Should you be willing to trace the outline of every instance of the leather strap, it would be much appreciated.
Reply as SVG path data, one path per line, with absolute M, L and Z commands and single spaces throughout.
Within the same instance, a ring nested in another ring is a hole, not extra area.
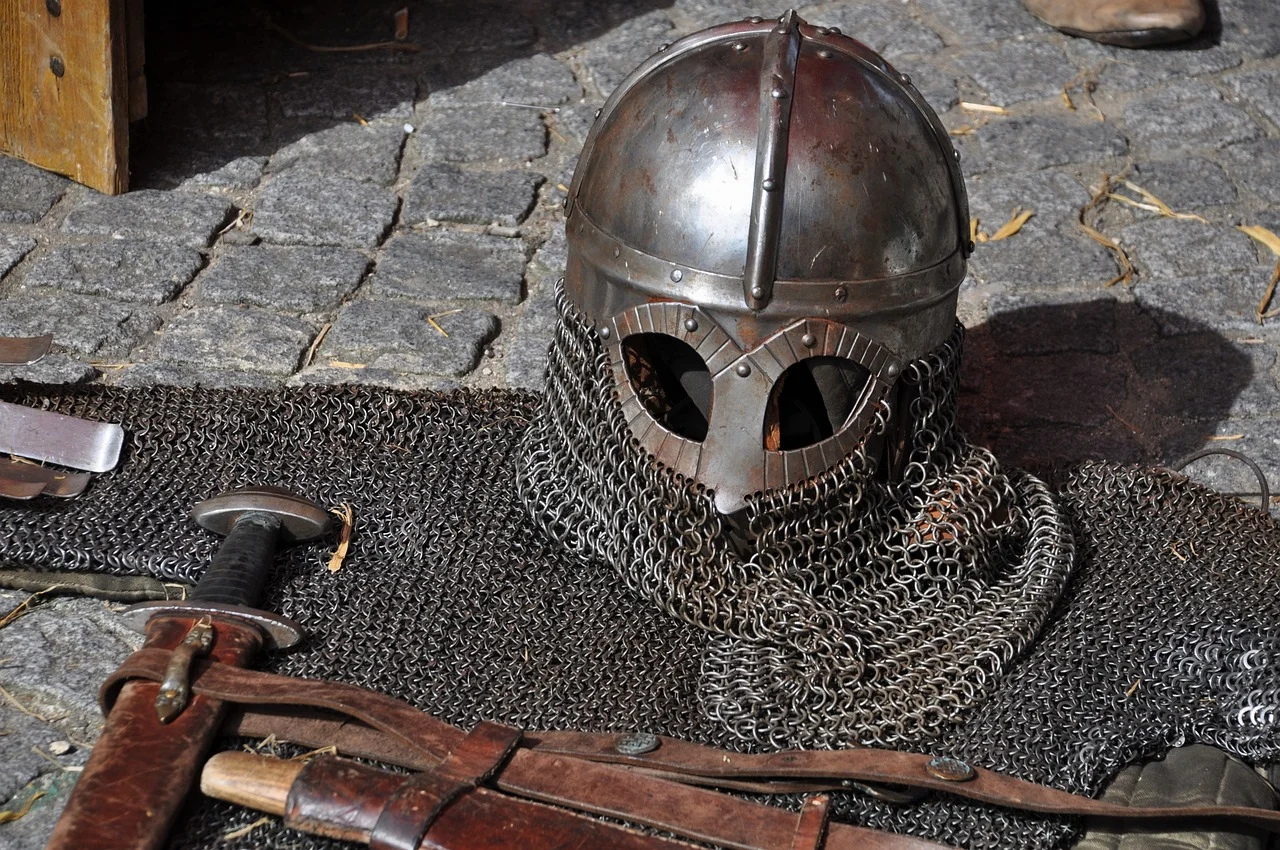
M 791 850 L 823 850 L 825 843 L 829 818 L 830 796 L 823 794 L 810 797 L 803 806 L 791 846 Z
M 476 726 L 445 759 L 431 771 L 420 773 L 405 783 L 391 796 L 379 817 L 370 837 L 370 850 L 417 850 L 419 843 L 442 809 L 463 793 L 486 781 L 503 765 L 520 741 L 521 733 L 515 728 L 485 721 Z
M 557 796 L 580 789 L 553 788 L 547 776 L 536 776 L 526 755 L 547 766 L 546 756 L 558 755 L 565 764 L 583 760 L 641 768 L 652 776 L 695 784 L 738 786 L 755 782 L 755 787 L 815 791 L 845 788 L 845 782 L 892 784 L 949 793 L 980 802 L 1034 812 L 1146 821 L 1218 817 L 1280 833 L 1280 811 L 1234 806 L 1125 807 L 1066 792 L 975 767 L 963 777 L 954 770 L 936 770 L 929 755 L 865 748 L 836 751 L 794 751 L 759 755 L 731 753 L 670 738 L 660 738 L 658 748 L 641 755 L 622 755 L 615 750 L 619 735 L 573 732 L 525 733 L 524 745 L 495 779 L 500 789 L 605 815 L 626 816 L 605 806 L 582 805 Z M 386 758 L 391 763 L 438 763 L 461 742 L 463 732 L 386 695 L 335 682 L 289 678 L 202 661 L 193 671 L 195 692 L 246 705 L 309 706 L 351 717 L 393 739 L 379 751 L 394 754 L 397 743 L 414 751 L 411 759 Z M 120 681 L 130 678 L 159 679 L 167 662 L 168 651 L 145 648 L 132 655 L 102 689 L 105 700 Z M 298 736 L 289 716 L 276 713 L 259 717 L 282 739 L 315 744 Z M 300 724 L 303 731 L 326 728 L 317 717 Z M 345 724 L 330 720 L 329 728 L 339 733 Z

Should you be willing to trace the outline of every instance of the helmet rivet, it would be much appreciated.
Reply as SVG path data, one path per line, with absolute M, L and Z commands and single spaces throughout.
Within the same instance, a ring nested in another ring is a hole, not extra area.
M 670 274 L 670 279 L 674 282 L 679 282 L 683 279 L 683 274 L 682 270 L 678 269 L 674 269 Z
M 699 326 L 696 318 L 690 317 L 684 321 L 684 326 L 687 331 L 692 332 L 696 331 Z
M 908 74 L 902 73 L 899 77 L 900 82 L 904 85 L 911 85 L 911 78 Z
M 976 249 L 976 245 L 974 241 L 970 240 L 967 244 L 968 253 L 972 253 Z
M 606 326 L 599 328 L 599 334 L 602 339 L 609 339 L 611 336 L 611 329 Z
M 756 286 L 751 289 L 750 293 L 753 298 L 758 299 L 762 299 L 765 297 L 766 293 L 763 287 Z
M 771 92 L 771 96 L 775 99 L 782 99 L 786 97 L 787 93 L 784 89 L 780 88 L 774 88 Z
M 833 55 L 832 51 L 825 49 L 817 51 L 817 57 L 825 59 L 830 59 Z
M 662 43 L 659 48 L 659 52 L 663 52 L 667 50 L 672 45 L 669 43 Z
M 811 333 L 805 333 L 801 339 L 801 344 L 807 348 L 811 348 L 815 346 L 817 341 L 815 335 Z
M 751 366 L 747 363 L 744 362 L 737 365 L 735 369 L 736 374 L 742 377 L 748 377 L 751 373 Z
M 890 378 L 895 378 L 901 373 L 901 368 L 899 364 L 895 363 L 889 363 L 886 369 L 886 375 Z
M 616 246 L 613 250 L 613 257 L 617 259 L 620 255 L 620 248 Z
M 955 161 L 959 162 L 961 158 L 961 153 L 957 150 L 953 150 L 953 154 Z
M 771 191 L 775 189 L 776 185 L 776 181 L 772 178 L 765 178 L 762 182 L 761 187 L 766 191 Z
M 758 16 L 753 16 L 746 19 L 748 23 L 758 24 L 763 22 L 763 18 Z
M 837 27 L 828 27 L 821 30 L 822 34 L 829 35 L 841 35 L 841 30 Z
M 733 50 L 739 52 L 747 50 L 747 45 L 741 42 L 735 42 L 731 45 Z
M 595 112 L 594 116 L 597 120 L 601 115 L 602 113 L 602 109 L 597 109 Z
M 976 775 L 974 769 L 966 763 L 958 759 L 947 757 L 936 757 L 929 760 L 926 765 L 926 770 L 931 776 L 945 781 L 958 782 L 968 781 Z
M 846 287 L 842 286 L 837 286 L 834 291 L 834 297 L 837 302 L 843 302 L 847 300 L 848 294 Z

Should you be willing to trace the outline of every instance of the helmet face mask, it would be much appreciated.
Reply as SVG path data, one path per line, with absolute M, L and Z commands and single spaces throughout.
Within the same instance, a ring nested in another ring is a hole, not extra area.
M 722 514 L 739 514 L 752 497 L 796 485 L 834 467 L 869 440 L 873 412 L 891 393 L 904 365 L 939 347 L 953 331 L 956 297 L 968 249 L 966 201 L 954 151 L 931 110 L 903 77 L 865 46 L 832 30 L 810 27 L 791 12 L 778 21 L 747 20 L 691 35 L 641 65 L 608 100 L 588 139 L 567 200 L 569 253 L 564 290 L 603 343 L 631 434 L 656 462 L 712 492 Z

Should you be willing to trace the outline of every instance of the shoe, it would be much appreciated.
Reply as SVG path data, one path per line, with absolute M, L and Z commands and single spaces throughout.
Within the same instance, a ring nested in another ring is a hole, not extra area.
M 1205 12 L 1200 0 L 1022 0 L 1027 9 L 1045 23 L 1067 34 L 1117 46 L 1140 47 L 1184 41 L 1196 37 L 1204 26 Z

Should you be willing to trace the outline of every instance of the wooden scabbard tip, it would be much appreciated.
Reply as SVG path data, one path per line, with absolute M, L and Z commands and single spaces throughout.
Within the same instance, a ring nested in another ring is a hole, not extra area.
M 290 787 L 304 766 L 304 762 L 284 760 L 245 752 L 225 752 L 214 755 L 207 761 L 201 775 L 200 790 L 207 796 L 259 810 L 277 816 L 283 816 Z

